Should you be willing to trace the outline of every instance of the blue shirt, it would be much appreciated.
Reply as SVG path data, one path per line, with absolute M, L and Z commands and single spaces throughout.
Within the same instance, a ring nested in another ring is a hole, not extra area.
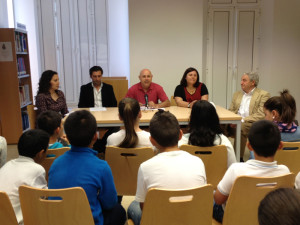
M 48 189 L 59 189 L 79 186 L 83 188 L 87 195 L 90 205 L 95 223 L 95 225 L 103 225 L 103 217 L 102 210 L 107 210 L 113 208 L 117 203 L 117 193 L 115 187 L 111 170 L 106 161 L 100 160 L 97 156 L 97 152 L 87 147 L 81 147 L 71 146 L 71 150 L 56 159 L 53 163 L 49 171 Z
M 287 133 L 281 132 L 281 140 L 284 142 L 296 142 L 300 141 L 300 127 L 297 127 L 297 130 L 293 133 Z

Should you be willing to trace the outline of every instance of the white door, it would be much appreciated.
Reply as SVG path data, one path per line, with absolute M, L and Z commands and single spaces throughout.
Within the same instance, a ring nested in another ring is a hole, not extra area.
M 258 51 L 259 29 L 259 8 L 257 4 L 244 4 L 234 3 L 236 4 L 220 5 L 210 4 L 208 15 L 208 27 L 207 50 L 207 61 L 206 80 L 208 88 L 210 92 L 210 99 L 216 104 L 228 108 L 230 105 L 232 96 L 235 91 L 240 90 L 240 80 L 243 73 L 253 71 L 258 71 Z

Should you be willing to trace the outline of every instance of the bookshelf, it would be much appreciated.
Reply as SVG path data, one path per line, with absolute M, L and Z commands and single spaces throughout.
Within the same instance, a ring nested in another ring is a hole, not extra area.
M 26 106 L 33 103 L 31 79 L 27 32 L 12 28 L 1 28 L 0 31 L 0 107 L 1 129 L 2 134 L 6 139 L 8 144 L 16 144 L 21 134 L 29 128 L 28 116 Z

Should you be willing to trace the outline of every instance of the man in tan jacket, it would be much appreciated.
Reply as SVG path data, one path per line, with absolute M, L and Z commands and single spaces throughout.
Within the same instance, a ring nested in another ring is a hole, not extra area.
M 259 120 L 264 119 L 264 114 L 263 107 L 265 102 L 270 98 L 270 94 L 267 92 L 256 87 L 259 82 L 259 75 L 255 72 L 250 72 L 248 73 L 244 73 L 241 79 L 241 86 L 242 90 L 236 92 L 233 96 L 231 104 L 229 110 L 233 112 L 242 116 L 241 133 L 241 139 L 240 152 L 241 162 L 243 159 L 248 133 L 251 127 L 252 123 Z M 231 128 L 235 128 L 235 125 L 231 125 Z

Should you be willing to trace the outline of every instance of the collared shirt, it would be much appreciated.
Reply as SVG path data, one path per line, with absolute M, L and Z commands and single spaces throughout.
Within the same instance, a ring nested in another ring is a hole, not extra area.
M 254 87 L 249 93 L 244 92 L 244 93 L 240 106 L 238 113 L 238 114 L 243 117 L 242 122 L 244 122 L 243 120 L 244 118 L 249 116 L 249 109 L 250 103 L 253 93 L 255 89 Z
M 19 194 L 18 190 L 20 185 L 27 185 L 29 186 L 43 189 L 47 189 L 47 182 L 45 178 L 45 169 L 40 165 L 34 162 L 35 161 L 31 158 L 23 156 L 19 156 L 18 158 L 11 160 L 4 165 L 0 170 L 0 190 L 6 192 L 8 195 L 13 207 L 19 224 L 23 224 L 23 220 L 19 198 Z
M 145 94 L 149 95 L 148 96 L 148 100 L 149 102 L 152 101 L 156 104 L 158 104 L 158 100 L 161 100 L 159 101 L 163 102 L 169 99 L 168 98 L 163 89 L 160 85 L 157 84 L 152 82 L 149 87 L 149 89 L 145 92 L 142 87 L 141 83 L 139 82 L 131 87 L 128 91 L 126 97 L 134 98 L 135 99 L 139 102 L 143 104 L 145 104 Z
M 217 187 L 218 189 L 223 195 L 228 196 L 237 177 L 242 176 L 268 177 L 278 176 L 288 174 L 290 173 L 289 169 L 284 165 L 277 165 L 277 161 L 270 162 L 266 162 L 252 159 L 244 163 L 233 163 L 228 169 L 222 179 L 219 183 Z
M 102 81 L 99 89 L 98 91 L 97 89 L 93 84 L 92 82 L 94 97 L 94 103 L 95 101 L 94 107 L 102 107 L 102 97 L 101 92 L 103 85 Z

